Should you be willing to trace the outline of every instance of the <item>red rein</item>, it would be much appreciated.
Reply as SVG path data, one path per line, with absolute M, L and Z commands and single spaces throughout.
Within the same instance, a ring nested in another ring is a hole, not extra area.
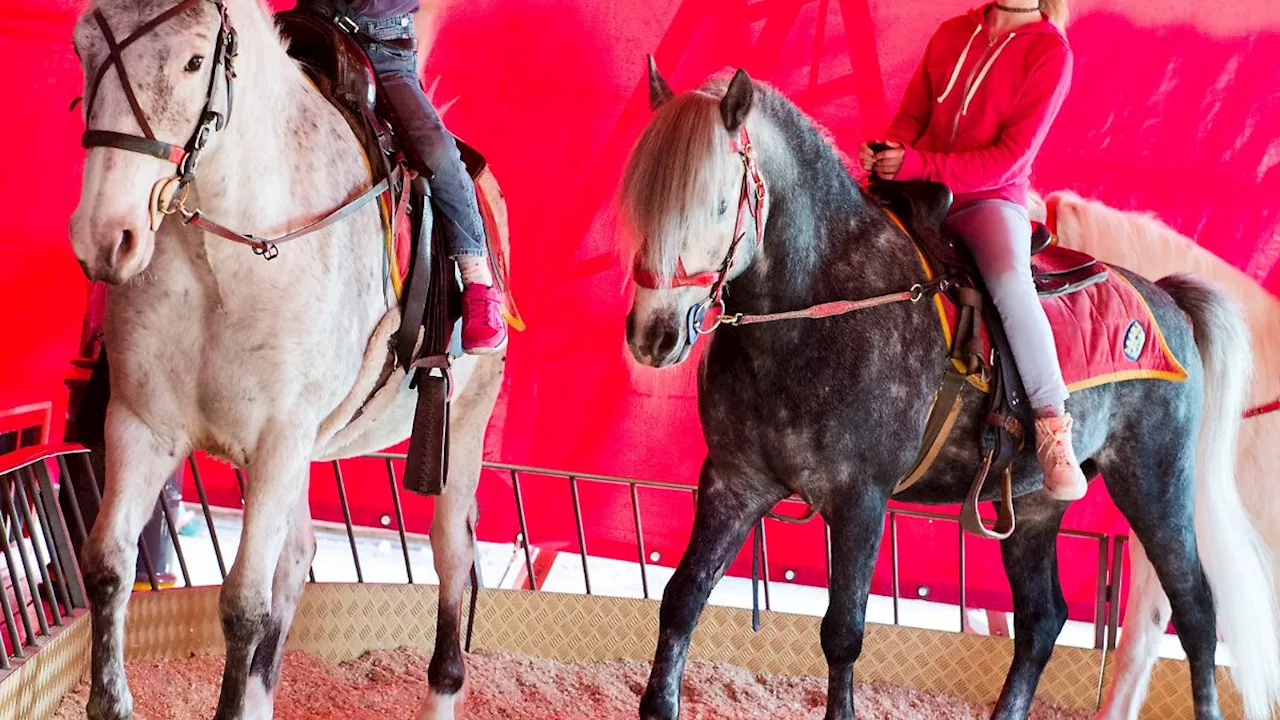
M 1246 419 L 1252 418 L 1275 412 L 1280 411 L 1280 399 L 1273 402 L 1253 408 L 1245 412 L 1243 416 Z

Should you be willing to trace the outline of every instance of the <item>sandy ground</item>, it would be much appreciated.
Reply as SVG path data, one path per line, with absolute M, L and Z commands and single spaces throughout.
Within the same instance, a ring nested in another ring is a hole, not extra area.
M 648 672 L 648 663 L 629 661 L 566 663 L 534 658 L 480 652 L 468 657 L 468 694 L 465 717 L 471 720 L 549 720 L 634 718 Z M 333 666 L 302 652 L 287 653 L 274 716 L 281 720 L 409 720 L 425 695 L 429 655 L 418 650 L 400 649 L 370 653 L 347 663 Z M 820 719 L 824 714 L 826 679 L 761 675 L 727 664 L 691 662 L 685 675 L 682 718 L 689 720 L 764 718 Z M 180 660 L 129 662 L 128 669 L 138 720 L 182 720 L 211 717 L 215 709 L 223 661 L 220 656 L 199 655 Z M 859 720 L 975 720 L 989 717 L 989 708 L 960 699 L 896 687 L 861 684 L 857 687 L 855 705 Z M 83 720 L 88 684 L 82 684 L 65 699 L 54 717 L 58 720 Z M 1090 714 L 1037 706 L 1031 720 L 1085 720 Z

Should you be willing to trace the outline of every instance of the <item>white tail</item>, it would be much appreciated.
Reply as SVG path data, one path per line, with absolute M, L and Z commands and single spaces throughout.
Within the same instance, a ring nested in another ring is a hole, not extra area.
M 1237 491 L 1235 473 L 1238 436 L 1252 374 L 1252 355 L 1249 331 L 1234 300 L 1190 275 L 1173 275 L 1158 282 L 1190 317 L 1205 371 L 1204 408 L 1197 451 L 1195 522 L 1200 558 L 1214 595 L 1219 628 L 1233 658 L 1232 678 L 1243 699 L 1246 715 L 1253 720 L 1267 720 L 1280 699 L 1280 609 L 1277 605 L 1272 555 L 1250 520 Z

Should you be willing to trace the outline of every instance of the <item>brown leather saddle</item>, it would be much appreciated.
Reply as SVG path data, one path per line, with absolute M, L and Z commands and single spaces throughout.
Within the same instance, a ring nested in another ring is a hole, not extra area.
M 412 241 L 408 275 L 401 302 L 402 322 L 392 342 L 395 361 L 411 375 L 411 385 L 419 392 L 404 481 L 407 490 L 434 496 L 443 491 L 448 465 L 448 425 L 452 360 L 461 354 L 458 326 L 461 315 L 461 289 L 453 263 L 449 260 L 440 222 L 436 222 L 426 176 L 415 177 L 407 194 Z M 342 112 L 365 151 L 377 180 L 393 176 L 394 168 L 407 166 L 406 156 L 389 122 L 390 112 L 381 101 L 377 80 L 367 56 L 355 39 L 331 20 L 316 13 L 296 9 L 275 14 L 278 29 L 288 41 L 288 51 L 332 104 Z M 464 164 L 473 180 L 485 169 L 486 161 L 480 153 L 456 138 Z M 406 189 L 396 186 L 387 207 L 395 208 Z
M 947 363 L 948 369 L 926 428 L 925 439 L 915 467 L 897 489 L 903 490 L 922 476 L 946 441 L 967 377 L 980 374 L 990 387 L 986 421 L 980 439 L 983 459 L 960 517 L 965 528 L 982 536 L 1002 539 L 1012 533 L 1014 525 L 1010 468 L 1029 434 L 1034 417 L 1002 323 L 973 260 L 958 237 L 946 230 L 944 223 L 954 196 L 945 185 L 925 181 L 893 182 L 874 180 L 868 185 L 868 196 L 899 218 L 936 276 L 947 279 L 945 294 L 960 308 Z M 1053 264 L 1033 262 L 1033 278 L 1040 296 L 1059 296 L 1077 292 L 1108 278 L 1107 268 L 1088 255 L 1055 249 Z M 1002 478 L 1000 513 L 994 528 L 989 530 L 978 517 L 977 504 L 989 476 Z M 1052 233 L 1042 224 L 1033 222 L 1031 255 L 1036 256 L 1054 244 Z M 990 338 L 990 353 L 985 352 L 983 322 Z

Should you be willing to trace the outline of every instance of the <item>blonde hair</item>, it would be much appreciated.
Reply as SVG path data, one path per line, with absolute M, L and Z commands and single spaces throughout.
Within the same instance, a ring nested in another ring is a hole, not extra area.
M 1040 5 L 1041 10 L 1048 19 L 1061 30 L 1065 30 L 1068 23 L 1070 14 L 1067 0 L 1041 0 Z

